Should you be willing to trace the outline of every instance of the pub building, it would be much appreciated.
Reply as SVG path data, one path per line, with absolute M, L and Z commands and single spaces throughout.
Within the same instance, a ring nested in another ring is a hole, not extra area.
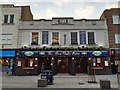
M 14 75 L 39 75 L 41 72 L 41 66 L 44 65 L 44 69 L 47 70 L 52 70 L 52 71 L 54 75 L 60 73 L 67 73 L 71 75 L 75 75 L 79 73 L 84 73 L 88 74 L 92 73 L 90 71 L 91 69 L 95 69 L 95 73 L 98 74 L 110 74 L 111 72 L 110 62 L 109 58 L 109 54 L 107 50 L 87 50 L 69 49 L 70 50 L 64 49 L 59 49 L 58 51 L 58 48 L 54 49 L 48 48 L 50 49 L 25 49 L 17 50 L 17 54 L 15 62 L 15 70 Z
M 1 50 L 0 51 L 0 65 L 3 67 L 1 69 L 3 73 L 9 74 L 9 75 L 14 73 L 14 64 L 16 57 L 16 50 L 10 49 L 3 49 Z

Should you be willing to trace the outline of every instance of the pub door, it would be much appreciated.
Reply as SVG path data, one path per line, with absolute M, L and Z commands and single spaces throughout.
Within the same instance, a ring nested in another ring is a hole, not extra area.
M 58 73 L 68 73 L 68 58 L 60 58 L 62 59 L 58 59 Z
M 76 58 L 76 66 L 75 64 L 76 69 L 76 73 L 87 73 L 87 59 L 83 58 Z
M 41 70 L 42 64 L 44 66 L 44 70 L 51 70 L 51 58 L 49 58 L 43 57 L 45 58 L 41 57 L 43 58 L 39 58 L 38 67 L 39 67 L 38 71 L 40 74 Z

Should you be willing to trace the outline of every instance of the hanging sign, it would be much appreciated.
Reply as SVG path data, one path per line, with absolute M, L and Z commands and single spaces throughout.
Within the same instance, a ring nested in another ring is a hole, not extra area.
M 100 51 L 94 51 L 92 54 L 95 56 L 99 56 L 103 53 Z
M 34 54 L 34 52 L 30 51 L 26 51 L 24 54 L 27 56 L 33 56 Z

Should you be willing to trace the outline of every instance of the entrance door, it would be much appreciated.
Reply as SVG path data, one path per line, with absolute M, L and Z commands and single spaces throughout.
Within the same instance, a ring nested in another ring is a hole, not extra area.
M 77 58 L 76 61 L 76 73 L 86 73 L 87 71 L 87 63 L 85 59 L 83 58 Z
M 68 73 L 68 58 L 61 58 L 63 59 L 58 59 L 58 73 Z
M 42 64 L 44 66 L 44 70 L 51 70 L 51 58 L 40 58 L 38 63 L 39 67 L 38 71 L 40 74 L 41 70 Z

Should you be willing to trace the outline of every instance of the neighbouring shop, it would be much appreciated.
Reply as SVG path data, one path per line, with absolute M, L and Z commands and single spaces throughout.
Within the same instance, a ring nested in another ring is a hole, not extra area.
M 14 63 L 16 55 L 16 50 L 7 50 L 3 49 L 5 50 L 0 50 L 0 63 L 2 67 L 1 70 L 3 72 L 10 75 L 14 73 Z
M 110 52 L 110 56 L 111 64 L 111 68 L 112 74 L 116 74 L 118 72 L 118 68 L 120 65 L 120 49 L 118 48 L 114 49 L 111 49 Z
M 17 55 L 15 63 L 15 75 L 39 75 L 41 72 L 41 67 L 44 66 L 44 70 L 52 70 L 52 71 L 54 75 L 58 73 L 68 73 L 72 75 L 75 75 L 77 73 L 86 73 L 90 72 L 90 69 L 95 69 L 97 75 L 98 74 L 109 74 L 111 73 L 110 66 L 110 62 L 109 55 L 108 51 L 81 51 L 77 50 L 71 51 L 63 51 L 65 50 L 59 51 L 48 51 L 46 50 L 42 51 L 28 50 L 24 51 L 22 50 L 18 50 L 17 53 Z M 89 66 L 89 70 L 88 68 Z
M 15 64 L 15 71 L 14 75 L 38 75 L 38 51 L 17 51 L 17 54 Z

